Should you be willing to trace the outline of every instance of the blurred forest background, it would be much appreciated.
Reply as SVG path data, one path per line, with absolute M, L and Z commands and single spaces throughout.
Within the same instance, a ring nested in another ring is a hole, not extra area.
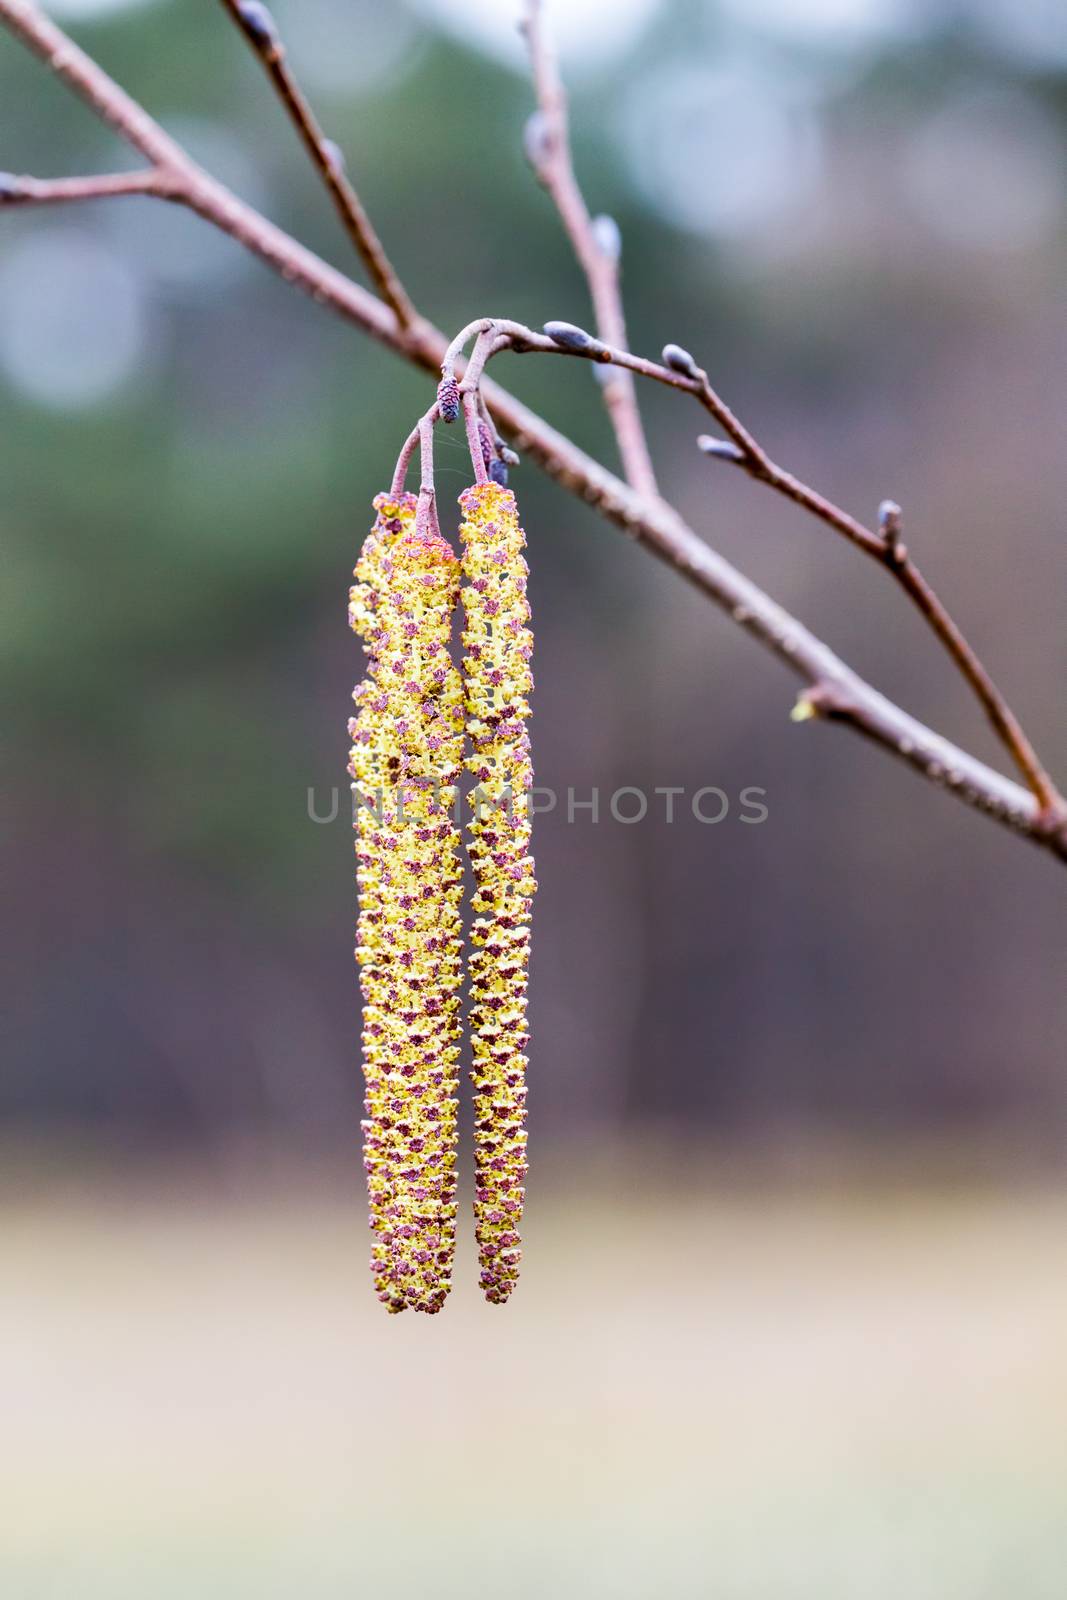
M 12 1122 L 210 1145 L 255 1128 L 298 1142 L 355 1138 L 358 1023 L 344 720 L 362 656 L 345 627 L 345 593 L 370 504 L 430 386 L 178 209 L 131 200 L 2 218 L 0 292 L 7 665 L 15 686 L 15 1048 L 2 1105 Z M 909 539 L 1057 770 L 1065 771 L 1067 333 L 1067 51 L 1061 7 L 867 0 L 660 5 L 632 0 L 576 10 L 568 55 L 577 161 L 592 204 L 620 221 L 633 347 L 685 342 L 781 460 L 868 518 L 887 493 L 903 501 Z M 537 780 L 559 791 L 716 784 L 734 800 L 722 824 L 664 823 L 662 800 L 639 826 L 547 815 L 537 829 L 540 894 L 533 989 L 535 1138 L 581 1123 L 610 1134 L 650 1119 L 715 1130 L 1022 1130 L 1034 1154 L 1067 1132 L 1063 886 L 1053 865 L 839 733 L 788 724 L 794 684 L 692 592 L 526 466 L 514 474 L 529 535 L 537 644 Z M 520 154 L 530 95 L 508 7 L 303 2 L 278 12 L 295 61 L 419 304 L 447 329 L 481 312 L 588 320 L 584 290 L 553 215 Z M 971 747 L 998 757 L 962 687 L 889 583 L 817 524 L 695 452 L 700 412 L 654 389 L 641 395 L 664 481 L 695 525 L 889 693 Z M 330 258 L 347 265 L 346 245 L 250 55 L 210 5 L 65 3 L 88 45 L 210 168 Z M 106 131 L 9 40 L 0 51 L 3 165 L 47 176 L 128 164 Z M 590 370 L 511 358 L 498 375 L 585 445 L 613 459 Z M 742 826 L 737 795 L 747 785 L 767 789 L 767 823 Z M 460 440 L 442 445 L 444 498 L 467 481 Z M 343 803 L 334 825 L 308 821 L 307 789 L 325 813 L 335 785 Z
M 349 695 L 363 658 L 345 623 L 350 569 L 401 442 L 431 386 L 193 217 L 150 201 L 123 200 L 0 218 L 0 525 L 5 551 L 3 655 L 12 733 L 8 863 L 12 998 L 0 1100 L 8 1252 L 0 1292 L 15 1353 L 7 1592 L 13 1595 L 323 1596 L 368 1592 L 610 1595 L 1052 1597 L 1064 1572 L 1063 1171 L 1067 1140 L 1067 923 L 1062 869 L 841 731 L 789 723 L 795 683 L 695 593 L 525 464 L 512 475 L 529 538 L 537 681 L 532 730 L 538 782 L 558 790 L 718 786 L 733 800 L 726 820 L 567 821 L 565 803 L 538 823 L 533 986 L 529 1277 L 505 1318 L 483 1316 L 468 1268 L 442 1322 L 386 1327 L 364 1283 L 354 886 L 345 771 Z M 1060 0 L 571 0 L 557 6 L 579 174 L 591 206 L 619 220 L 632 346 L 687 345 L 777 459 L 869 520 L 884 495 L 904 504 L 907 538 L 1060 778 L 1067 776 L 1067 316 L 1067 16 Z M 449 331 L 482 313 L 589 323 L 584 283 L 520 149 L 532 98 L 511 5 L 489 0 L 277 0 L 290 56 L 420 308 Z M 995 762 L 1001 759 L 960 682 L 886 577 L 815 522 L 695 449 L 699 410 L 648 385 L 640 394 L 662 482 L 696 528 L 905 707 Z M 334 217 L 247 47 L 209 0 L 58 0 L 47 8 L 211 170 L 333 262 L 352 266 Z M 127 152 L 20 47 L 0 34 L 0 168 L 49 176 L 132 165 Z M 566 433 L 615 464 L 593 376 L 582 364 L 503 358 L 495 374 Z M 456 1462 L 453 1487 L 404 1451 L 418 1428 Z M 468 481 L 460 439 L 440 446 L 442 506 Z M 766 823 L 740 824 L 740 790 L 765 789 Z M 997 1202 L 959 1200 L 960 1174 L 994 1184 Z M 507 1393 L 524 1395 L 503 1442 L 493 1422 Z M 423 1534 L 412 1539 L 394 1486 L 405 1479 Z M 788 1198 L 744 1203 L 773 1171 Z M 526 1511 L 504 1496 L 528 1472 Z

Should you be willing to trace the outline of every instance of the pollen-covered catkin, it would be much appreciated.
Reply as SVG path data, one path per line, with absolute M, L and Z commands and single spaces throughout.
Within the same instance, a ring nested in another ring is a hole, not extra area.
M 402 493 L 376 497 L 377 519 L 360 555 L 350 599 L 350 621 L 370 656 L 368 673 L 355 691 L 351 755 L 360 905 L 357 942 L 363 997 L 363 1063 L 366 1082 L 364 1149 L 374 1239 L 371 1264 L 378 1296 L 390 1310 L 440 1311 L 450 1287 L 455 1234 L 456 1097 L 462 955 L 458 834 L 453 817 L 463 740 L 463 685 L 447 651 L 459 580 L 458 558 L 438 532 L 416 527 L 416 497 Z
M 504 1303 L 517 1281 L 526 1156 L 527 975 L 532 897 L 536 887 L 531 856 L 529 810 L 532 769 L 526 723 L 530 713 L 532 639 L 526 593 L 527 567 L 522 553 L 525 543 L 513 492 L 491 481 L 474 485 L 460 496 L 465 650 L 463 666 L 470 770 L 475 777 L 468 847 L 475 883 L 470 965 L 470 1020 L 475 1111 L 476 1196 L 475 1211 L 481 1284 L 489 1302 Z

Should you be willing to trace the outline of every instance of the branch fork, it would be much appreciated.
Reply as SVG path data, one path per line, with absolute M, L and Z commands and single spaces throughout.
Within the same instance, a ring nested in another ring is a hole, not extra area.
M 375 294 L 361 287 L 244 203 L 195 163 L 178 143 L 30 0 L 0 0 L 0 21 L 150 164 L 140 172 L 51 179 L 0 175 L 0 208 L 142 194 L 180 203 L 254 253 L 278 274 L 413 364 L 444 376 L 438 399 L 406 443 L 397 468 L 401 484 L 416 445 L 424 444 L 420 494 L 425 519 L 437 516 L 432 487 L 432 428 L 462 411 L 476 479 L 515 459 L 498 437 L 497 429 L 563 486 L 666 563 L 782 661 L 806 684 L 793 716 L 844 722 L 935 783 L 1067 863 L 1067 804 L 974 652 L 912 561 L 900 535 L 899 513 L 884 509 L 875 531 L 776 465 L 723 401 L 693 357 L 679 345 L 666 345 L 661 364 L 628 352 L 620 291 L 618 231 L 608 219 L 591 217 L 573 173 L 564 94 L 537 0 L 528 0 L 526 26 L 540 111 L 526 141 L 538 175 L 553 200 L 588 282 L 597 328 L 595 337 L 572 324 L 548 323 L 540 334 L 507 319 L 481 318 L 451 341 L 417 313 L 345 173 L 339 150 L 323 133 L 288 66 L 272 17 L 257 0 L 221 0 L 259 59 L 315 166 L 373 282 Z M 633 389 L 638 375 L 696 397 L 726 437 L 699 441 L 706 454 L 739 467 L 818 517 L 890 571 L 933 629 L 980 702 L 1029 785 L 1024 789 L 919 722 L 864 681 L 822 642 L 705 543 L 658 493 Z M 592 359 L 609 380 L 602 388 L 627 480 L 622 482 L 486 376 L 488 361 L 505 350 Z M 464 367 L 461 354 L 473 338 L 474 351 Z

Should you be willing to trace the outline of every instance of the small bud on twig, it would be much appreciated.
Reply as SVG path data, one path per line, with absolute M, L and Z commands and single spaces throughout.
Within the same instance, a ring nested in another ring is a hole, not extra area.
M 516 466 L 520 464 L 520 457 L 514 450 L 505 445 L 498 445 L 501 458 L 508 466 Z
M 540 174 L 551 154 L 551 132 L 548 120 L 542 111 L 536 110 L 528 118 L 523 131 L 523 148 L 526 158 L 536 173 Z
M 579 351 L 587 351 L 599 343 L 583 329 L 566 321 L 551 321 L 543 324 L 543 333 L 560 347 Z
M 20 187 L 16 176 L 9 172 L 0 172 L 0 203 L 18 197 L 20 192 Z
M 745 459 L 743 451 L 731 441 L 716 439 L 707 435 L 701 435 L 697 441 L 698 447 L 704 454 L 738 464 L 743 463 Z
M 594 240 L 602 256 L 615 265 L 620 261 L 622 252 L 622 234 L 614 218 L 606 214 L 601 214 L 592 219 L 591 229 Z
M 334 140 L 326 138 L 322 142 L 322 148 L 331 169 L 337 177 L 345 175 L 346 165 L 344 155 L 339 145 Z
M 268 49 L 279 45 L 279 36 L 276 23 L 268 7 L 259 0 L 241 0 L 236 9 L 241 23 L 248 37 L 261 49 Z
M 889 498 L 880 503 L 878 515 L 879 527 L 888 549 L 891 553 L 899 554 L 902 529 L 902 510 L 899 504 Z
M 575 325 L 564 321 L 551 321 L 543 325 L 543 331 L 558 347 L 584 354 L 607 364 L 612 362 L 613 356 L 610 347 L 601 340 Z
M 818 709 L 812 698 L 812 690 L 805 690 L 800 693 L 790 713 L 790 720 L 796 723 L 801 723 L 816 718 L 818 714 Z
M 663 363 L 671 370 L 688 377 L 698 377 L 698 370 L 694 357 L 682 347 L 673 343 L 669 343 L 663 347 L 662 354 Z
M 460 399 L 459 387 L 453 374 L 448 373 L 442 379 L 438 387 L 437 400 L 441 419 L 446 423 L 454 423 L 459 417 L 461 404 Z
M 488 470 L 490 480 L 502 487 L 508 487 L 508 467 L 502 459 L 496 458 L 489 463 Z

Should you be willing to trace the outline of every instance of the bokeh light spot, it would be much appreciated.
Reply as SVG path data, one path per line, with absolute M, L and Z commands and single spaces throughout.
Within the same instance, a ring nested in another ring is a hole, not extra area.
M 672 66 L 646 78 L 626 98 L 622 133 L 632 169 L 649 202 L 674 224 L 696 233 L 733 235 L 745 233 L 795 208 L 810 196 L 820 170 L 818 128 L 811 108 L 772 72 L 740 60 L 712 69 Z
M 138 369 L 146 342 L 147 324 L 144 296 L 139 280 L 122 257 L 87 233 L 64 228 L 37 232 L 9 248 L 0 263 L 0 368 L 15 387 L 42 405 L 62 409 L 84 407 L 102 400 L 127 383 Z

